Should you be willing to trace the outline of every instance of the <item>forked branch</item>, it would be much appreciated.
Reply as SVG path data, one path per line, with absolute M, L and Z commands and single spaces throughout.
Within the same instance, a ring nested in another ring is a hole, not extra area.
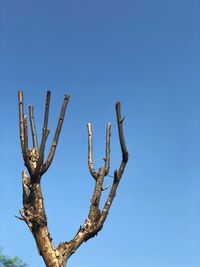
M 39 175 L 41 167 L 43 163 L 44 158 L 44 154 L 45 146 L 48 135 L 50 131 L 48 128 L 48 124 L 49 110 L 50 102 L 51 92 L 49 91 L 47 91 L 46 99 L 45 112 L 44 118 L 44 122 L 42 130 L 42 138 L 39 150 L 39 156 L 37 165 L 35 173 L 37 175 Z
M 53 158 L 55 154 L 56 148 L 58 143 L 59 137 L 61 130 L 64 119 L 66 109 L 70 96 L 65 95 L 62 106 L 59 118 L 58 123 L 53 140 L 49 154 L 47 159 L 43 166 L 42 165 L 41 171 L 41 175 L 43 175 L 48 169 L 52 162 Z
M 91 123 L 88 123 L 88 164 L 91 175 L 95 178 L 95 186 L 91 202 L 89 213 L 87 218 L 74 237 L 70 242 L 61 243 L 58 248 L 68 259 L 77 249 L 82 243 L 95 236 L 101 230 L 106 219 L 113 201 L 114 197 L 116 196 L 116 192 L 123 173 L 125 169 L 126 165 L 128 161 L 128 152 L 126 148 L 124 136 L 123 131 L 123 120 L 121 117 L 121 107 L 120 102 L 116 102 L 116 113 L 118 129 L 120 143 L 121 147 L 122 157 L 122 161 L 120 167 L 114 172 L 114 176 L 112 185 L 109 194 L 102 211 L 99 206 L 104 178 L 107 174 L 108 176 L 110 161 L 110 135 L 111 125 L 112 124 L 108 123 L 106 133 L 106 152 L 105 163 L 104 167 L 99 168 L 98 174 L 94 169 L 93 163 L 92 146 L 92 130 Z
M 111 125 L 110 123 L 107 124 L 106 133 L 106 145 L 104 162 L 104 166 L 99 168 L 98 172 L 95 170 L 93 162 L 92 133 L 92 127 L 90 122 L 87 126 L 88 130 L 88 164 L 89 170 L 95 182 L 94 190 L 87 219 L 84 224 L 80 228 L 72 240 L 68 242 L 60 243 L 58 247 L 54 247 L 47 225 L 47 220 L 40 183 L 41 177 L 48 169 L 52 162 L 58 142 L 64 118 L 67 105 L 69 100 L 69 96 L 65 96 L 63 102 L 57 126 L 49 154 L 44 163 L 44 153 L 46 141 L 49 133 L 48 124 L 50 100 L 51 92 L 47 92 L 45 109 L 44 122 L 42 132 L 42 138 L 39 149 L 38 144 L 33 110 L 33 106 L 29 106 L 29 112 L 33 146 L 29 151 L 28 146 L 28 136 L 27 119 L 24 113 L 23 92 L 19 91 L 18 95 L 19 103 L 19 117 L 20 139 L 24 163 L 28 170 L 30 177 L 24 170 L 22 174 L 23 200 L 23 208 L 20 212 L 22 218 L 28 226 L 34 237 L 40 254 L 43 258 L 47 267 L 65 267 L 68 259 L 82 243 L 95 236 L 101 230 L 106 219 L 117 190 L 120 180 L 122 176 L 128 160 L 128 152 L 126 148 L 123 131 L 123 120 L 121 117 L 120 102 L 116 102 L 116 113 L 119 137 L 122 155 L 122 161 L 120 167 L 115 171 L 111 188 L 102 210 L 100 207 L 100 202 L 103 189 L 103 184 L 105 176 L 109 174 L 110 164 L 110 147 Z

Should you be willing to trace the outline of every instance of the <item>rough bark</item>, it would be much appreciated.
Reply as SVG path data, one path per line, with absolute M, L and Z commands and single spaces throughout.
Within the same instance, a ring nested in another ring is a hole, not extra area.
M 42 140 L 39 148 L 38 144 L 33 109 L 31 105 L 29 109 L 30 122 L 33 146 L 30 150 L 28 147 L 28 134 L 26 114 L 24 114 L 23 91 L 18 91 L 19 109 L 19 119 L 20 139 L 24 163 L 27 169 L 22 172 L 23 204 L 23 209 L 20 210 L 21 218 L 28 226 L 36 242 L 39 254 L 42 256 L 47 267 L 65 267 L 68 259 L 77 249 L 82 243 L 95 236 L 101 230 L 110 210 L 111 205 L 116 194 L 116 191 L 122 176 L 128 160 L 128 152 L 126 148 L 123 130 L 123 120 L 121 116 L 120 106 L 120 102 L 116 102 L 116 113 L 119 137 L 122 155 L 122 161 L 120 167 L 114 172 L 113 181 L 108 197 L 102 210 L 99 207 L 101 196 L 103 190 L 103 182 L 106 175 L 108 175 L 110 166 L 110 148 L 111 124 L 107 123 L 106 136 L 105 162 L 103 167 L 100 167 L 98 172 L 94 169 L 92 147 L 92 128 L 91 123 L 88 123 L 88 164 L 89 170 L 95 181 L 95 185 L 93 194 L 88 215 L 84 223 L 75 235 L 71 241 L 61 243 L 56 247 L 54 247 L 48 228 L 47 221 L 42 193 L 40 183 L 42 175 L 47 171 L 51 164 L 55 153 L 64 118 L 67 105 L 69 100 L 69 96 L 65 96 L 63 102 L 59 119 L 49 154 L 45 162 L 44 157 L 45 144 L 49 134 L 48 123 L 49 110 L 51 93 L 47 92 L 44 121 L 42 132 Z

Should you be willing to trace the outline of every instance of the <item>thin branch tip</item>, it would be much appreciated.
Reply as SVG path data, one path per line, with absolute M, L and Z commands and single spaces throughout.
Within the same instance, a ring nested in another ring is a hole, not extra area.
M 88 137 L 92 136 L 92 124 L 91 123 L 87 123 L 88 135 Z
M 120 100 L 119 102 L 118 100 L 116 103 L 116 109 L 119 108 L 120 108 L 121 104 Z
M 67 101 L 70 99 L 70 95 L 65 95 L 64 98 L 64 100 L 68 100 Z
M 23 92 L 24 91 L 20 90 L 18 92 L 18 97 L 20 102 L 24 101 L 23 100 Z

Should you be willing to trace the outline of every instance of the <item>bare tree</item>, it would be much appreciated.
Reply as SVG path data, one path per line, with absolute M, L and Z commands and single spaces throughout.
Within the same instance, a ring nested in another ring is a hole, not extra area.
M 58 247 L 54 247 L 47 225 L 47 220 L 41 188 L 40 182 L 43 174 L 47 171 L 51 164 L 54 156 L 63 122 L 67 105 L 70 97 L 65 94 L 57 126 L 48 157 L 44 161 L 44 156 L 45 144 L 49 134 L 48 124 L 49 110 L 51 92 L 47 91 L 45 110 L 44 121 L 42 132 L 42 139 L 39 147 L 35 125 L 33 106 L 29 106 L 29 113 L 33 147 L 29 150 L 28 145 L 28 137 L 27 118 L 24 112 L 23 95 L 23 91 L 18 91 L 19 108 L 19 118 L 20 140 L 24 162 L 29 174 L 25 171 L 22 172 L 23 200 L 23 209 L 20 210 L 21 220 L 25 221 L 31 232 L 36 242 L 40 256 L 42 256 L 47 267 L 65 267 L 68 259 L 77 249 L 82 243 L 95 236 L 102 228 L 107 217 L 114 198 L 116 194 L 116 191 L 128 160 L 128 152 L 126 148 L 123 131 L 123 118 L 121 117 L 120 102 L 116 102 L 116 113 L 119 137 L 122 155 L 122 162 L 118 169 L 114 171 L 113 182 L 108 197 L 102 210 L 99 207 L 101 195 L 103 188 L 104 177 L 109 174 L 110 162 L 110 140 L 111 124 L 107 123 L 106 136 L 106 144 L 105 163 L 103 167 L 96 171 L 93 164 L 92 141 L 92 130 L 91 123 L 87 123 L 88 133 L 88 164 L 90 172 L 95 181 L 95 187 L 90 206 L 88 217 L 75 235 L 71 241 L 59 243 Z

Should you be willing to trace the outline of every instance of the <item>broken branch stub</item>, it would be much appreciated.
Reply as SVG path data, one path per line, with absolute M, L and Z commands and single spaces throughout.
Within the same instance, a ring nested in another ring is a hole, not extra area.
M 27 224 L 35 239 L 39 253 L 42 256 L 47 267 L 65 267 L 68 259 L 77 249 L 82 243 L 95 236 L 101 230 L 109 212 L 119 184 L 128 160 L 128 152 L 126 148 L 123 130 L 123 120 L 121 117 L 121 107 L 120 102 L 116 102 L 116 113 L 119 137 L 122 156 L 122 161 L 118 169 L 114 173 L 112 185 L 103 189 L 103 183 L 106 175 L 113 177 L 109 175 L 110 163 L 110 147 L 111 125 L 110 123 L 107 124 L 106 133 L 106 141 L 105 158 L 104 166 L 99 168 L 98 173 L 95 169 L 93 163 L 92 132 L 91 122 L 87 124 L 88 132 L 88 166 L 91 174 L 95 181 L 94 191 L 91 201 L 89 212 L 84 224 L 80 228 L 71 241 L 59 243 L 58 248 L 54 246 L 48 229 L 43 197 L 40 182 L 42 176 L 48 169 L 52 162 L 58 142 L 67 106 L 69 100 L 69 96 L 65 95 L 63 102 L 57 126 L 49 153 L 44 163 L 44 153 L 46 141 L 49 133 L 48 123 L 50 100 L 51 92 L 47 91 L 45 110 L 44 121 L 42 132 L 42 140 L 38 149 L 38 143 L 33 110 L 33 106 L 29 106 L 29 113 L 33 147 L 29 151 L 28 146 L 28 132 L 26 115 L 24 114 L 23 91 L 18 91 L 19 109 L 19 119 L 20 139 L 23 157 L 25 165 L 29 173 L 29 177 L 26 171 L 22 171 L 23 204 L 23 208 L 20 212 L 23 221 Z M 103 209 L 100 208 L 101 193 L 110 187 L 110 191 L 104 205 Z

